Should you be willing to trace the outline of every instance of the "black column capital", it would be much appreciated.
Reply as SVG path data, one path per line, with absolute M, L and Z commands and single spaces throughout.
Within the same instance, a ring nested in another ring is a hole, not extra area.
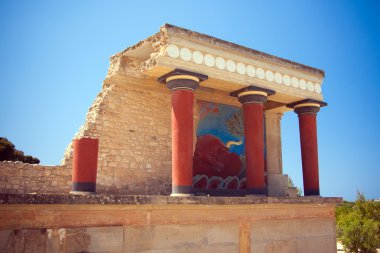
M 230 96 L 238 97 L 239 102 L 243 104 L 250 103 L 262 103 L 262 104 L 266 102 L 268 96 L 275 94 L 275 91 L 255 86 L 249 86 L 244 88 L 234 91 L 230 93 Z
M 291 108 L 295 110 L 293 111 L 299 115 L 302 114 L 315 114 L 319 112 L 321 107 L 327 106 L 327 103 L 325 102 L 312 99 L 306 99 L 296 102 L 292 103 L 287 105 L 288 108 Z
M 172 91 L 178 89 L 195 90 L 199 85 L 199 83 L 209 78 L 208 77 L 207 75 L 200 74 L 184 70 L 178 69 L 176 69 L 162 76 L 157 79 L 160 83 L 165 83 L 170 90 Z

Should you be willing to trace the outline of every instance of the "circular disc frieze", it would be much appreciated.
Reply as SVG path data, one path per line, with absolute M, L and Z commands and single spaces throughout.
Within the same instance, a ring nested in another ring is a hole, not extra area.
M 219 57 L 217 57 L 215 63 L 215 64 L 217 68 L 222 70 L 225 69 L 226 63 L 224 59 L 225 58 Z
M 299 86 L 302 90 L 306 90 L 306 85 L 307 87 L 306 82 L 304 79 L 300 79 L 299 82 Z
M 274 79 L 276 83 L 281 84 L 283 80 L 283 76 L 279 73 L 277 71 L 274 76 Z
M 257 68 L 256 73 L 257 77 L 260 79 L 264 79 L 265 77 L 265 71 L 261 68 Z
M 294 88 L 298 88 L 299 86 L 299 82 L 297 78 L 296 77 L 292 77 L 291 81 L 292 85 Z
M 290 86 L 291 84 L 291 79 L 288 75 L 284 75 L 283 78 L 283 82 L 286 86 Z
M 266 80 L 272 82 L 274 81 L 274 75 L 272 71 L 268 70 L 266 72 Z
M 169 56 L 169 57 L 174 58 L 178 58 L 180 53 L 179 49 L 176 45 L 170 44 L 166 49 L 166 51 Z
M 194 51 L 193 54 L 193 61 L 197 64 L 202 64 L 203 62 L 203 54 L 199 51 Z
M 311 92 L 315 91 L 314 90 L 314 84 L 310 81 L 308 81 L 307 84 L 307 90 Z
M 182 60 L 187 62 L 191 61 L 197 64 L 204 64 L 209 67 L 214 68 L 221 70 L 226 70 L 233 73 L 236 72 L 241 75 L 246 75 L 250 77 L 257 77 L 258 79 L 265 80 L 272 83 L 283 84 L 287 86 L 296 88 L 301 89 L 308 92 L 313 92 L 321 95 L 321 84 L 293 76 L 278 72 L 276 72 L 270 69 L 265 69 L 251 65 L 240 62 L 236 62 L 231 59 L 227 59 L 220 56 L 215 56 L 211 54 L 205 54 L 197 50 L 193 51 L 186 47 L 180 47 L 174 44 L 169 44 L 166 48 L 165 55 L 166 55 L 172 58 L 178 58 Z
M 236 63 L 232 60 L 227 60 L 226 64 L 227 68 L 227 70 L 231 72 L 235 72 L 236 68 Z
M 319 94 L 321 93 L 321 85 L 317 83 L 315 83 L 314 88 L 315 92 Z
M 242 75 L 246 74 L 246 66 L 242 63 L 238 62 L 240 63 L 237 63 L 237 72 Z
M 210 54 L 206 54 L 204 57 L 204 61 L 206 65 L 206 66 L 211 67 L 213 67 L 215 63 L 215 59 L 214 56 L 213 56 Z
M 182 59 L 186 61 L 190 61 L 192 57 L 192 55 L 191 51 L 187 48 L 181 48 L 180 53 L 181 60 Z
M 255 74 L 256 70 L 253 66 L 249 65 L 248 65 L 246 69 L 246 73 L 247 71 L 248 76 L 253 77 L 255 77 Z

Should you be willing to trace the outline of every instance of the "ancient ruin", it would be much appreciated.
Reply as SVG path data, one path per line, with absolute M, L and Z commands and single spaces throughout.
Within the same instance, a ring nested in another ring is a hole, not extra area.
M 85 121 L 68 146 L 61 164 L 56 166 L 29 165 L 18 162 L 0 162 L 0 252 L 25 252 L 17 249 L 31 249 L 35 252 L 268 252 L 336 252 L 334 209 L 340 198 L 320 197 L 316 115 L 325 104 L 322 94 L 323 71 L 176 26 L 165 24 L 158 33 L 112 56 L 109 70 L 98 95 L 88 111 Z M 282 172 L 281 118 L 284 113 L 291 113 L 298 118 L 301 143 L 303 180 L 305 197 L 297 197 L 295 187 L 288 187 L 288 177 Z

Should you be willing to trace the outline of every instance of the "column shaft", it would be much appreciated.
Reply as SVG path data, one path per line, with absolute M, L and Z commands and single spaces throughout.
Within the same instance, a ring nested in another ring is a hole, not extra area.
M 319 178 L 318 153 L 317 138 L 316 113 L 308 113 L 306 114 L 299 114 L 299 118 L 300 140 L 301 144 L 302 164 L 303 175 L 304 191 L 305 196 L 310 195 L 319 195 Z
M 267 194 L 267 189 L 265 177 L 264 137 L 264 105 L 267 101 L 267 97 L 274 94 L 274 91 L 252 85 L 230 93 L 231 96 L 238 97 L 239 102 L 242 104 L 244 123 L 245 151 L 247 185 L 247 194 Z
M 96 192 L 97 165 L 98 157 L 98 150 L 99 140 L 90 138 L 82 138 L 74 140 L 73 145 L 73 159 L 72 182 L 72 192 L 83 192 L 92 193 Z
M 246 169 L 247 181 L 247 187 L 249 190 L 253 190 L 253 193 L 265 193 L 265 187 L 264 168 L 265 164 L 264 157 L 264 135 L 263 112 L 263 103 L 247 103 L 243 105 L 244 124 L 245 146 Z
M 171 196 L 175 196 L 192 195 L 193 163 L 193 125 L 194 103 L 194 90 L 199 86 L 199 82 L 206 80 L 208 77 L 204 75 L 187 71 L 185 70 L 176 69 L 158 78 L 158 81 L 165 84 L 171 91 L 171 96 L 172 106 L 171 110 L 172 130 L 172 192 Z
M 193 122 L 194 100 L 194 93 L 190 90 L 181 89 L 172 91 L 172 111 L 171 115 L 172 121 L 172 193 L 191 193 L 192 189 L 193 163 Z
M 321 108 L 328 104 L 325 102 L 312 99 L 307 99 L 300 101 L 287 105 L 287 107 L 294 109 L 294 112 L 298 114 L 299 120 L 300 141 L 301 145 L 302 165 L 303 176 L 304 192 L 304 196 L 315 195 L 320 195 L 319 180 L 318 152 L 317 137 L 317 132 L 316 117 Z

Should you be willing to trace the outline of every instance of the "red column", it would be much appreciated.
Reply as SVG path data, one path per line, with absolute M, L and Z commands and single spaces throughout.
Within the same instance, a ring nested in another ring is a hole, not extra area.
M 267 96 L 274 94 L 274 91 L 254 86 L 250 86 L 231 93 L 231 96 L 237 96 L 242 105 L 244 121 L 245 153 L 246 165 L 247 189 L 247 194 L 267 194 L 267 187 L 265 181 L 265 168 L 264 145 L 264 104 L 267 100 Z
M 171 91 L 172 111 L 171 109 L 172 131 L 172 192 L 171 196 L 177 196 L 192 195 L 193 162 L 193 123 L 194 101 L 194 90 L 199 86 L 199 82 L 207 79 L 207 76 L 194 73 L 182 70 L 175 70 L 159 78 L 158 81 L 165 82 L 167 86 Z
M 306 103 L 302 104 L 299 104 L 294 107 L 295 112 L 298 114 L 299 120 L 300 140 L 301 146 L 302 164 L 304 191 L 305 196 L 314 195 L 320 195 L 319 180 L 318 152 L 317 137 L 316 114 L 320 109 L 320 105 L 316 103 Z
M 86 138 L 82 138 L 74 140 L 73 145 L 73 159 L 72 182 L 72 193 L 95 193 L 96 191 L 97 163 L 98 157 L 98 146 L 99 142 L 98 139 Z
M 171 97 L 172 95 L 172 110 L 171 114 L 172 124 L 172 194 L 190 194 L 192 190 L 193 162 L 193 117 L 194 95 L 193 91 L 184 89 L 172 90 Z
M 247 103 L 243 105 L 244 126 L 245 146 L 246 171 L 247 181 L 247 188 L 254 191 L 252 193 L 265 193 L 265 188 L 266 188 L 264 176 L 264 134 L 263 111 L 263 103 Z

